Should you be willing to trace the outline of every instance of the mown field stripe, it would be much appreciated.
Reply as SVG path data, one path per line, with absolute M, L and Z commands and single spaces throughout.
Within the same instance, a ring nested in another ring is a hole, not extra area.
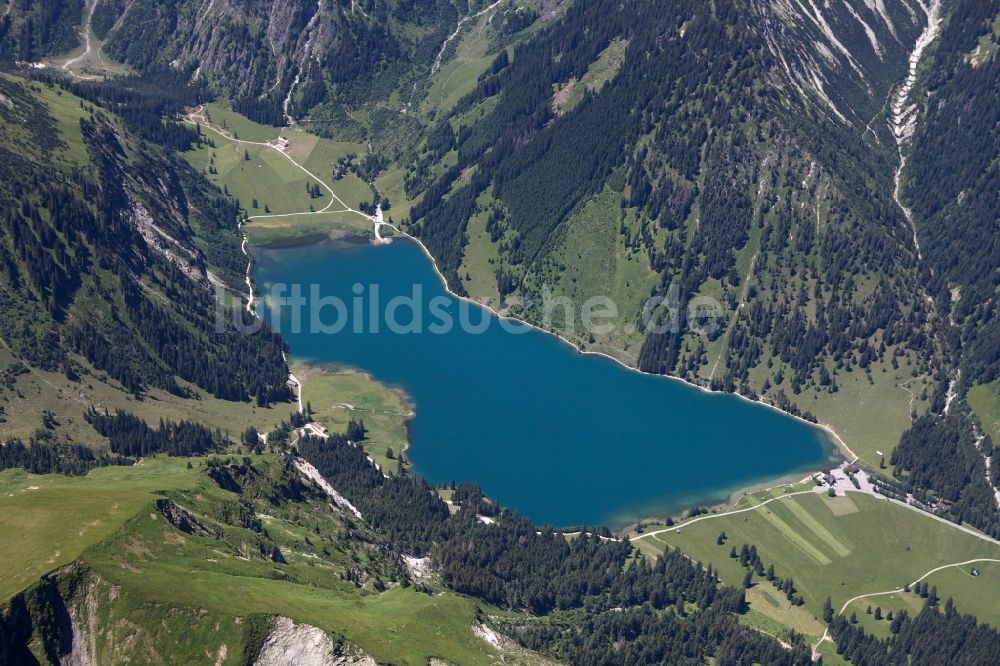
M 804 507 L 794 500 L 784 505 L 811 531 L 824 542 L 840 557 L 846 557 L 851 554 L 852 548 L 846 545 L 828 530 Z
M 768 510 L 760 512 L 762 516 L 784 535 L 790 542 L 799 547 L 802 551 L 821 565 L 825 565 L 830 564 L 832 560 L 824 553 L 809 541 L 784 520 L 772 511 Z

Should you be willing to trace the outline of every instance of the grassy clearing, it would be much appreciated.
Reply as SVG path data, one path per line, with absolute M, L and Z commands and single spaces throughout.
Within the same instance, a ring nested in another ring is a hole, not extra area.
M 315 241 L 330 233 L 371 233 L 367 220 L 357 213 L 343 212 L 345 207 L 357 209 L 364 202 L 372 202 L 372 189 L 352 172 L 334 181 L 334 167 L 338 159 L 365 150 L 362 144 L 327 140 L 297 128 L 275 128 L 257 124 L 232 111 L 216 105 L 208 105 L 204 112 L 213 124 L 231 131 L 241 140 L 263 142 L 282 136 L 291 142 L 284 154 L 267 146 L 238 143 L 208 130 L 203 131 L 217 144 L 214 148 L 207 145 L 184 154 L 190 163 L 205 174 L 211 181 L 234 196 L 252 219 L 245 229 L 250 244 L 265 246 L 292 245 Z M 319 197 L 309 193 L 309 186 L 322 182 Z M 326 186 L 334 191 L 340 201 L 332 199 Z
M 323 557 L 296 557 L 295 548 L 309 549 L 310 524 L 317 519 L 324 535 L 345 529 L 337 526 L 337 514 L 318 512 L 318 505 L 275 506 L 295 522 L 273 517 L 266 522 L 289 556 L 288 564 L 277 565 L 265 558 L 237 556 L 229 550 L 247 537 L 242 529 L 221 527 L 232 534 L 223 541 L 183 534 L 145 507 L 109 538 L 86 549 L 81 558 L 104 580 L 128 592 L 126 608 L 116 608 L 117 614 L 145 616 L 159 604 L 178 609 L 199 609 L 221 625 L 234 626 L 235 618 L 255 614 L 279 614 L 323 629 L 336 636 L 347 639 L 382 663 L 426 664 L 429 657 L 438 656 L 452 663 L 487 664 L 489 648 L 469 631 L 475 614 L 475 603 L 449 593 L 430 595 L 396 585 L 381 594 L 367 585 L 360 589 L 338 579 L 334 570 L 366 564 L 338 551 Z M 192 473 L 196 484 L 181 501 L 186 507 L 200 513 L 234 500 L 234 495 L 218 488 L 196 469 Z M 166 616 L 165 633 L 177 634 L 178 627 Z M 254 458 L 259 469 L 274 458 Z M 351 551 L 354 557 L 366 558 L 363 549 Z M 342 555 L 347 558 L 338 565 L 327 565 Z M 313 533 L 313 540 L 324 538 Z
M 44 573 L 75 560 L 83 550 L 107 537 L 156 497 L 160 489 L 193 487 L 197 481 L 197 472 L 186 469 L 185 460 L 154 456 L 133 467 L 113 467 L 94 470 L 86 477 L 37 476 L 18 470 L 0 471 L 0 563 L 0 599 L 6 599 L 35 581 Z
M 210 564 L 195 570 L 158 560 L 149 563 L 140 575 L 130 575 L 117 567 L 99 567 L 99 573 L 113 582 L 128 586 L 133 595 L 144 604 L 163 603 L 163 590 L 169 590 L 169 603 L 191 608 L 204 608 L 212 615 L 234 617 L 254 613 L 277 613 L 320 628 L 349 640 L 381 663 L 426 664 L 430 657 L 439 657 L 451 663 L 470 664 L 491 664 L 487 648 L 470 630 L 475 613 L 474 602 L 449 594 L 434 596 L 396 587 L 380 595 L 345 595 L 309 586 L 283 581 L 223 574 L 206 570 Z M 175 584 L 182 578 L 187 582 L 182 587 Z M 225 595 L 217 594 L 216 590 L 227 590 Z
M 889 627 L 891 620 L 887 619 L 890 612 L 894 617 L 904 609 L 912 616 L 918 615 L 924 604 L 924 600 L 916 594 L 901 592 L 857 600 L 848 606 L 843 613 L 849 619 L 853 613 L 859 624 L 868 632 L 880 638 L 888 638 L 891 634 Z M 874 610 L 881 607 L 882 619 L 877 621 L 874 617 Z
M 80 120 L 90 116 L 90 112 L 81 107 L 80 99 L 55 86 L 30 81 L 8 74 L 0 73 L 0 77 L 8 81 L 24 87 L 31 98 L 30 104 L 38 104 L 48 112 L 54 122 L 63 145 L 56 147 L 50 152 L 44 152 L 30 128 L 20 123 L 11 123 L 4 126 L 3 141 L 8 148 L 32 156 L 37 160 L 49 162 L 58 167 L 78 167 L 91 165 L 90 157 L 83 140 Z
M 991 23 L 991 29 L 979 37 L 977 45 L 971 52 L 967 54 L 966 60 L 976 67 L 980 66 L 990 61 L 995 55 L 1000 47 L 1000 15 L 997 15 Z
M 475 610 L 473 602 L 451 595 L 434 596 L 396 587 L 380 595 L 348 594 L 285 581 L 213 572 L 211 563 L 184 562 L 179 564 L 160 558 L 145 563 L 140 575 L 134 575 L 115 566 L 96 566 L 100 574 L 115 583 L 126 586 L 137 600 L 146 604 L 161 601 L 165 590 L 169 590 L 169 603 L 185 607 L 206 609 L 211 615 L 232 617 L 252 613 L 280 614 L 347 638 L 381 663 L 426 664 L 429 657 L 439 656 L 453 663 L 472 664 L 489 663 L 484 645 L 470 631 Z M 188 582 L 183 587 L 175 584 L 180 577 Z M 227 590 L 227 595 L 216 594 L 216 590 Z
M 53 156 L 56 160 L 72 166 L 81 166 L 91 164 L 89 154 L 84 143 L 80 123 L 81 119 L 90 117 L 90 113 L 81 107 L 79 99 L 57 88 L 41 87 L 35 97 L 45 104 L 56 123 L 60 134 L 66 145 L 55 152 Z
M 803 555 L 809 558 L 815 563 L 821 566 L 829 565 L 832 561 L 820 545 L 816 544 L 806 535 L 799 532 L 800 527 L 799 523 L 794 525 L 779 515 L 785 507 L 780 507 L 775 506 L 774 510 L 769 507 L 761 509 L 759 515 L 786 540 L 799 549 Z M 789 505 L 794 502 L 789 499 Z
M 928 403 L 920 397 L 926 378 L 920 377 L 914 379 L 908 363 L 902 362 L 898 370 L 892 369 L 890 364 L 874 363 L 869 377 L 863 370 L 856 369 L 848 373 L 840 371 L 835 378 L 840 389 L 835 393 L 813 393 L 811 397 L 806 393 L 793 398 L 800 408 L 813 412 L 821 422 L 828 423 L 863 462 L 878 469 L 883 453 L 887 464 L 901 435 L 909 426 L 911 408 L 921 413 Z
M 590 65 L 585 73 L 575 85 L 564 103 L 560 104 L 560 111 L 567 112 L 576 106 L 583 97 L 585 91 L 598 92 L 603 86 L 614 78 L 624 61 L 625 54 L 628 44 L 628 40 L 616 39 L 609 44 L 599 55 L 597 59 Z
M 848 599 L 859 594 L 891 590 L 917 579 L 936 566 L 975 558 L 1000 556 L 1000 548 L 923 516 L 916 512 L 862 494 L 851 494 L 849 499 L 856 511 L 851 512 L 843 502 L 830 503 L 830 498 L 818 494 L 799 496 L 768 504 L 757 511 L 733 515 L 721 515 L 657 537 L 662 541 L 680 548 L 694 559 L 713 564 L 725 582 L 736 585 L 741 583 L 745 570 L 729 557 L 730 548 L 746 543 L 756 545 L 765 564 L 773 563 L 779 576 L 792 576 L 806 603 L 804 608 L 817 618 L 821 617 L 823 600 L 829 595 L 837 609 Z M 986 585 L 957 586 L 954 591 L 945 588 L 942 582 L 938 590 L 942 598 L 953 595 L 959 608 L 966 604 L 969 610 L 991 604 L 1000 613 L 1000 606 Z M 720 546 L 715 541 L 721 531 L 727 532 L 728 544 Z M 757 610 L 769 614 L 766 605 L 758 605 Z M 839 542 L 840 548 L 832 548 L 830 541 Z
M 306 186 L 317 182 L 278 152 L 270 147 L 231 142 L 217 135 L 211 135 L 217 147 L 206 146 L 183 154 L 193 166 L 203 172 L 211 182 L 233 195 L 250 215 L 299 213 L 314 210 L 321 210 L 331 202 L 329 193 L 321 188 L 320 196 L 314 197 L 309 194 Z M 335 203 L 331 210 L 338 210 L 343 207 Z M 214 168 L 217 173 L 210 173 L 210 167 Z M 252 206 L 255 199 L 258 207 Z
M 486 230 L 486 225 L 489 215 L 489 208 L 484 206 L 483 210 L 469 219 L 466 232 L 467 242 L 464 250 L 462 263 L 458 271 L 466 292 L 478 299 L 485 299 L 492 304 L 500 303 L 495 272 L 500 265 L 499 246 L 502 239 L 495 243 L 491 241 L 490 235 Z
M 984 434 L 989 435 L 995 445 L 1000 445 L 1000 379 L 993 382 L 974 386 L 968 390 L 966 399 L 982 426 Z
M 260 409 L 250 402 L 231 402 L 217 399 L 194 386 L 179 380 L 196 397 L 184 399 L 157 389 L 150 389 L 142 401 L 137 399 L 99 372 L 90 369 L 78 382 L 71 382 L 61 374 L 34 369 L 29 373 L 19 375 L 13 389 L 0 391 L 0 405 L 4 421 L 0 422 L 4 437 L 18 437 L 26 441 L 41 425 L 43 412 L 47 410 L 56 415 L 56 433 L 70 441 L 104 447 L 105 442 L 82 417 L 88 405 L 111 410 L 121 409 L 135 414 L 154 425 L 160 419 L 197 421 L 211 428 L 229 432 L 234 438 L 248 426 L 252 425 L 263 431 L 269 431 L 295 409 L 294 405 L 288 403 Z M 17 360 L 9 353 L 0 347 L 0 367 L 6 367 Z M 82 367 L 88 367 L 82 358 L 76 358 Z
M 819 653 L 823 660 L 824 666 L 850 666 L 851 662 L 847 661 L 840 655 L 836 654 L 836 646 L 830 641 L 826 641 L 820 646 Z
M 67 71 L 80 78 L 99 79 L 106 77 L 123 76 L 132 72 L 131 68 L 127 65 L 114 60 L 102 52 L 104 42 L 96 37 L 91 30 L 90 38 L 91 52 L 85 55 L 86 46 L 83 42 L 75 49 L 58 57 L 48 59 L 44 61 L 47 66 L 62 71 Z M 69 67 L 64 69 L 65 64 L 70 63 Z
M 781 639 L 790 642 L 792 631 L 807 636 L 820 637 L 824 630 L 825 626 L 803 607 L 793 606 L 782 592 L 775 588 L 771 583 L 765 581 L 748 590 L 746 598 L 752 610 L 746 615 L 741 617 L 747 624 Z
M 429 87 L 421 105 L 421 112 L 433 117 L 443 117 L 465 95 L 474 89 L 480 74 L 488 68 L 496 54 L 489 54 L 490 40 L 489 21 L 493 11 L 480 17 L 471 29 L 466 27 L 460 38 L 454 56 L 446 62 L 441 67 L 430 80 Z
M 392 208 L 388 213 L 389 217 L 398 220 L 405 219 L 409 214 L 412 207 L 421 199 L 422 195 L 413 200 L 409 200 L 406 194 L 404 185 L 406 170 L 399 166 L 392 166 L 376 178 L 376 185 L 381 194 L 389 199 Z
M 87 595 L 97 595 L 94 649 L 109 661 L 121 660 L 106 650 L 125 645 L 140 661 L 153 661 L 166 650 L 179 662 L 238 663 L 245 635 L 240 625 L 251 614 L 279 614 L 322 628 L 334 636 L 347 639 L 382 663 L 426 664 L 431 656 L 462 664 L 488 664 L 495 658 L 492 649 L 470 631 L 477 612 L 474 601 L 449 593 L 427 594 L 397 584 L 380 593 L 367 583 L 358 589 L 335 576 L 353 566 L 381 568 L 380 555 L 350 541 L 321 557 L 306 551 L 331 548 L 345 528 L 342 515 L 313 500 L 272 505 L 276 516 L 261 516 L 288 559 L 280 566 L 266 558 L 241 555 L 254 535 L 252 531 L 218 520 L 226 506 L 232 506 L 238 496 L 220 488 L 204 474 L 203 461 L 153 457 L 136 466 L 98 469 L 86 477 L 34 476 L 13 469 L 0 473 L 0 560 L 6 564 L 0 574 L 0 596 L 7 598 L 31 584 L 45 573 L 79 559 L 94 573 Z M 168 524 L 150 502 L 166 494 L 222 533 L 214 538 L 185 534 Z M 253 466 L 280 484 L 282 468 L 273 456 L 253 456 Z
M 373 236 L 373 225 L 367 219 L 355 213 L 328 213 L 307 214 L 255 219 L 244 225 L 243 229 L 251 246 L 264 247 L 286 247 L 314 242 L 328 236 L 345 235 Z
M 257 123 L 234 111 L 226 105 L 218 103 L 209 103 L 204 106 L 204 113 L 206 117 L 212 124 L 233 132 L 238 140 L 266 142 L 287 131 L 285 128 L 278 128 Z M 210 134 L 215 138 L 222 138 L 215 134 Z
M 365 374 L 350 370 L 336 371 L 302 363 L 293 365 L 293 372 L 303 383 L 303 398 L 311 405 L 316 419 L 333 431 L 345 432 L 348 421 L 353 418 L 364 421 L 368 433 L 363 445 L 366 451 L 382 469 L 389 471 L 395 470 L 396 463 L 395 458 L 407 447 L 407 436 L 405 422 L 413 416 L 413 410 L 402 393 L 377 382 Z M 394 459 L 389 459 L 386 454 L 390 447 L 394 453 Z
M 501 14 L 505 9 L 501 8 L 484 13 L 473 22 L 466 23 L 456 42 L 450 45 L 450 52 L 438 71 L 431 77 L 420 105 L 420 112 L 433 119 L 444 117 L 460 99 L 475 88 L 479 75 L 486 71 L 498 53 L 495 47 L 496 26 L 500 24 Z M 508 35 L 503 38 L 509 55 L 513 55 L 516 44 L 521 40 L 526 39 L 542 26 L 543 21 L 537 21 L 514 36 Z M 531 6 L 530 3 L 519 0 L 516 5 Z M 404 97 L 408 99 L 409 90 Z
M 975 564 L 952 568 L 935 573 L 926 579 L 929 585 L 937 585 L 940 599 L 954 598 L 959 612 L 975 615 L 979 621 L 988 623 L 1000 629 L 1000 601 L 990 591 L 1000 590 L 1000 563 L 982 562 Z M 975 568 L 979 575 L 974 577 L 971 573 Z
M 808 528 L 809 532 L 823 542 L 822 545 L 828 547 L 838 557 L 848 557 L 853 549 L 832 534 L 798 502 L 793 501 L 786 503 L 787 508 L 799 521 Z M 848 515 L 842 512 L 838 513 L 831 511 L 835 515 Z
M 645 254 L 629 252 L 619 231 L 620 215 L 618 204 L 619 193 L 607 187 L 570 216 L 561 227 L 563 234 L 560 245 L 553 254 L 553 265 L 547 268 L 541 279 L 551 286 L 554 297 L 567 296 L 574 304 L 577 334 L 582 333 L 584 305 L 594 297 L 607 298 L 616 305 L 617 315 L 609 318 L 595 318 L 593 323 L 608 327 L 605 333 L 595 330 L 593 340 L 584 340 L 588 349 L 604 352 L 633 363 L 641 345 L 642 336 L 635 326 L 651 288 L 658 283 L 658 276 L 650 270 Z M 605 311 L 598 302 L 593 302 L 597 314 Z

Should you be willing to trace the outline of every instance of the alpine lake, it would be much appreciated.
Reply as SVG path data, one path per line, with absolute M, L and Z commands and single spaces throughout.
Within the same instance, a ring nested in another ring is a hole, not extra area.
M 415 405 L 407 454 L 414 472 L 434 484 L 465 481 L 479 483 L 488 496 L 540 523 L 564 527 L 598 524 L 618 528 L 652 517 L 664 517 L 690 507 L 723 502 L 736 490 L 836 465 L 841 459 L 831 438 L 823 429 L 736 396 L 705 391 L 675 379 L 638 373 L 604 357 L 583 354 L 552 335 L 496 316 L 486 309 L 449 295 L 425 252 L 413 241 L 398 239 L 387 245 L 330 240 L 298 247 L 255 250 L 254 277 L 262 296 L 256 308 L 286 337 L 294 360 L 363 371 L 381 382 L 402 389 Z

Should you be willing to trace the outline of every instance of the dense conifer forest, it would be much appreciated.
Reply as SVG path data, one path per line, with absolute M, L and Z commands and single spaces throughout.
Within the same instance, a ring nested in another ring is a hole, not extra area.
M 261 406 L 288 399 L 287 371 L 281 356 L 285 342 L 266 325 L 256 335 L 241 334 L 227 317 L 221 330 L 217 325 L 216 296 L 206 280 L 209 262 L 236 285 L 243 270 L 236 227 L 239 209 L 168 149 L 125 137 L 114 119 L 99 108 L 89 108 L 78 125 L 89 156 L 86 167 L 53 169 L 3 146 L 3 194 L 9 202 L 2 231 L 7 242 L 0 244 L 0 288 L 12 314 L 0 323 L 0 336 L 17 353 L 39 367 L 72 373 L 69 353 L 78 353 L 137 396 L 152 385 L 182 396 L 187 392 L 174 377 L 189 381 L 221 399 L 241 401 L 256 399 Z M 18 82 L 2 79 L 0 89 L 14 104 L 0 108 L 5 123 L 26 124 L 32 144 L 43 159 L 62 147 L 52 120 Z M 135 113 L 126 125 L 150 118 L 156 127 L 166 128 L 158 114 L 179 102 L 150 80 L 121 95 L 95 85 L 87 88 L 95 101 L 115 110 L 120 105 L 148 110 Z M 167 244 L 181 243 L 192 246 L 175 257 L 172 251 L 147 244 L 144 234 L 160 235 Z M 148 138 L 172 141 L 158 130 L 147 134 Z M 198 133 L 183 129 L 196 141 Z
M 969 60 L 985 30 L 1000 12 L 1000 1 L 959 3 L 941 33 L 927 87 L 935 102 L 927 105 L 927 117 L 916 133 L 902 194 L 912 203 L 924 260 L 921 268 L 927 294 L 951 324 L 943 334 L 954 362 L 950 387 L 956 399 L 948 410 L 941 392 L 930 413 L 915 420 L 891 458 L 912 489 L 929 491 L 949 503 L 946 514 L 972 524 L 996 537 L 1000 535 L 1000 518 L 995 493 L 1000 477 L 988 473 L 986 460 L 993 456 L 994 443 L 961 399 L 970 386 L 992 382 L 1000 377 L 1000 301 L 997 296 L 1000 274 L 997 270 L 1000 247 L 1000 172 L 994 156 L 1000 153 L 1000 132 L 995 119 L 1000 104 L 1000 92 L 994 84 L 1000 72 L 1000 61 L 993 57 L 978 66 Z
M 489 205 L 492 238 L 510 238 L 499 248 L 504 269 L 495 271 L 500 294 L 518 293 L 513 311 L 537 319 L 543 287 L 559 280 L 560 260 L 555 257 L 573 212 L 606 188 L 621 198 L 620 216 L 628 250 L 645 255 L 660 281 L 649 296 L 666 296 L 675 286 L 682 302 L 720 284 L 732 310 L 748 279 L 752 284 L 750 309 L 736 313 L 719 372 L 708 382 L 713 388 L 764 395 L 784 409 L 814 418 L 796 403 L 806 388 L 821 393 L 837 391 L 836 374 L 914 352 L 929 366 L 939 347 L 929 334 L 927 304 L 913 299 L 917 278 L 910 261 L 902 214 L 892 199 L 873 192 L 865 180 L 890 184 L 889 154 L 875 153 L 874 160 L 885 164 L 885 173 L 873 172 L 871 150 L 810 108 L 787 114 L 759 84 L 776 63 L 739 2 L 723 2 L 711 14 L 697 10 L 700 3 L 575 3 L 560 21 L 516 49 L 512 59 L 503 51 L 480 79 L 475 91 L 457 105 L 458 113 L 490 100 L 489 110 L 472 124 L 459 123 L 454 136 L 457 163 L 431 180 L 429 166 L 420 161 L 410 172 L 413 191 L 425 190 L 410 214 L 410 227 L 434 254 L 451 287 L 462 294 L 465 285 L 458 274 L 468 219 Z M 680 308 L 676 327 L 646 336 L 633 363 L 650 372 L 676 374 L 706 384 L 700 368 L 710 363 Z M 628 43 L 618 74 L 598 92 L 587 91 L 570 113 L 558 114 L 552 107 L 552 82 L 577 81 L 613 39 Z M 800 190 L 812 181 L 833 199 L 826 223 L 802 208 L 819 206 Z M 428 143 L 431 157 L 452 144 L 450 130 L 441 123 Z M 736 274 L 737 256 L 756 246 L 750 275 Z M 864 298 L 860 294 L 861 283 L 874 279 L 880 286 Z M 647 325 L 662 324 L 672 314 L 661 307 Z M 766 364 L 767 386 L 761 386 L 750 374 Z M 623 223 L 634 216 L 641 222 L 638 230 Z M 817 162 L 830 164 L 830 171 L 816 172 Z
M 157 428 L 151 428 L 142 419 L 119 410 L 113 415 L 99 412 L 92 408 L 85 415 L 86 420 L 103 436 L 108 438 L 110 447 L 112 452 L 132 457 L 139 457 L 159 453 L 175 456 L 194 456 L 204 454 L 215 449 L 227 441 L 220 433 L 214 433 L 200 424 L 184 421 L 177 423 L 161 421 Z
M 877 666 L 916 664 L 940 665 L 953 664 L 966 664 L 970 666 L 987 666 L 996 662 L 996 657 L 1000 652 L 1000 633 L 984 624 L 979 624 L 974 617 L 960 614 L 949 600 L 943 603 L 929 601 L 914 618 L 903 610 L 890 624 L 890 638 L 880 639 L 868 633 L 842 616 L 838 616 L 830 626 L 831 634 L 837 644 L 837 652 L 853 664 Z
M 33 474 L 46 474 L 55 473 L 67 475 L 84 475 L 96 467 L 129 464 L 132 460 L 118 455 L 109 455 L 103 452 L 96 452 L 88 446 L 49 441 L 44 438 L 34 439 L 27 444 L 17 439 L 8 440 L 0 446 L 0 470 L 19 468 Z
M 79 35 L 76 29 L 80 24 L 84 5 L 84 0 L 44 0 L 40 2 L 18 2 L 18 12 L 6 11 L 0 19 L 0 59 L 30 62 L 44 56 L 63 53 L 71 50 L 79 44 Z
M 526 610 L 548 621 L 506 627 L 524 645 L 579 664 L 615 662 L 632 664 L 699 663 L 712 654 L 721 663 L 810 664 L 809 648 L 801 641 L 789 652 L 772 639 L 741 627 L 734 615 L 745 609 L 743 591 L 722 587 L 713 572 L 694 565 L 676 549 L 651 562 L 644 557 L 633 561 L 630 543 L 585 530 L 571 541 L 549 528 L 536 528 L 530 521 L 504 509 L 492 525 L 477 519 L 482 496 L 474 486 L 460 486 L 453 497 L 462 509 L 451 517 L 447 506 L 426 483 L 406 475 L 383 476 L 360 449 L 338 434 L 327 439 L 305 438 L 299 441 L 299 451 L 362 512 L 367 522 L 403 552 L 430 556 L 450 588 L 511 610 Z

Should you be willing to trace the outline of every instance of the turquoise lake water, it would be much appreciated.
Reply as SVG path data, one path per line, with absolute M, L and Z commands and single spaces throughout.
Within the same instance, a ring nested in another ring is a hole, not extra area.
M 732 396 L 706 393 L 679 381 L 632 372 L 607 359 L 583 355 L 548 334 L 500 322 L 485 310 L 448 297 L 427 257 L 415 243 L 399 240 L 387 246 L 330 242 L 294 248 L 258 251 L 254 274 L 263 297 L 258 310 L 286 335 L 294 359 L 362 369 L 380 381 L 404 389 L 415 405 L 409 456 L 416 472 L 431 482 L 466 481 L 480 483 L 485 493 L 540 523 L 569 527 L 585 523 L 619 527 L 638 520 L 724 499 L 738 488 L 828 465 L 839 458 L 825 432 L 765 407 Z M 423 305 L 416 319 L 406 306 L 397 307 L 392 320 L 423 332 L 389 331 L 387 306 L 395 296 L 411 296 L 420 290 Z M 279 283 L 298 284 L 304 301 L 296 326 L 295 306 L 278 308 L 270 290 Z M 328 301 L 318 314 L 328 331 L 310 330 L 317 297 Z M 471 333 L 458 324 L 462 309 L 469 324 L 485 331 Z M 444 334 L 436 326 L 447 315 L 457 324 Z M 328 302 L 335 296 L 345 305 L 339 310 Z M 382 306 L 372 309 L 375 291 Z

